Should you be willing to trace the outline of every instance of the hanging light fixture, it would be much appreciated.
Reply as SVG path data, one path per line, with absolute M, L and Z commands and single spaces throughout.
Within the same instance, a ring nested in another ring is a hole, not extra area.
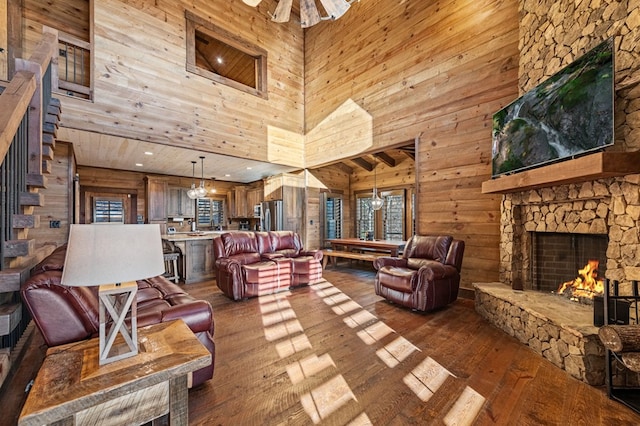
M 203 161 L 205 157 L 204 156 L 200 156 L 201 162 L 201 178 L 200 185 L 196 190 L 196 197 L 198 198 L 202 198 L 206 196 L 207 192 L 204 182 Z
M 379 210 L 383 207 L 384 201 L 378 194 L 377 187 L 377 160 L 374 166 L 374 180 L 373 195 L 371 201 L 371 206 L 373 210 Z
M 191 188 L 187 191 L 187 195 L 190 199 L 194 199 L 198 197 L 197 196 L 195 184 L 195 167 L 196 161 L 191 161 L 192 165 L 192 181 Z
M 208 192 L 212 193 L 216 193 L 217 191 L 214 185 L 215 185 L 215 177 L 212 177 L 211 179 L 212 183 L 212 187 L 210 191 Z

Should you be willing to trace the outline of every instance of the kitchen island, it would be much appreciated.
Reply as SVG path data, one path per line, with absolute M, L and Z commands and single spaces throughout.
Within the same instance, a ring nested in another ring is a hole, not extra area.
M 174 250 L 180 252 L 182 256 L 178 267 L 180 279 L 186 284 L 215 278 L 213 251 L 213 238 L 217 236 L 231 231 L 202 231 L 198 232 L 180 232 L 173 234 L 163 234 L 161 238 L 174 248 Z

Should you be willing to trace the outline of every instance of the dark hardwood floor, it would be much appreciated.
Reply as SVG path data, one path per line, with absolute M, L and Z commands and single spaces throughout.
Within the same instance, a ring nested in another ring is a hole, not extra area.
M 640 415 L 607 398 L 603 389 L 594 388 L 576 380 L 506 334 L 491 326 L 474 312 L 473 301 L 461 299 L 447 308 L 433 313 L 421 314 L 391 304 L 376 296 L 373 289 L 374 272 L 368 268 L 356 269 L 340 267 L 324 271 L 327 283 L 240 302 L 232 302 L 218 290 L 213 281 L 187 285 L 187 289 L 193 296 L 211 301 L 215 316 L 216 366 L 213 380 L 189 392 L 190 424 L 199 425 L 345 425 L 467 424 L 484 425 L 640 425 Z M 41 339 L 36 331 L 28 354 L 29 365 L 10 380 L 10 392 L 0 391 L 1 423 L 10 418 L 14 424 L 23 398 L 15 396 L 25 388 L 20 382 L 27 382 L 42 349 Z

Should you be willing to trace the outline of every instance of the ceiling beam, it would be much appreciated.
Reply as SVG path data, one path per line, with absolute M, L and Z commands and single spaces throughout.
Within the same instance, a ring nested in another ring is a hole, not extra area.
M 415 161 L 415 148 L 413 147 L 409 148 L 401 148 L 400 150 L 406 155 L 410 158 Z
M 384 152 L 379 152 L 381 153 L 377 153 L 373 154 L 373 155 L 388 166 L 391 167 L 395 167 L 396 163 L 395 159 L 386 153 Z
M 350 175 L 351 174 L 353 173 L 353 168 L 342 162 L 340 162 L 335 164 L 336 167 L 343 172 Z
M 362 157 L 357 157 L 350 160 L 360 167 L 370 172 L 374 170 L 374 165 L 364 158 Z

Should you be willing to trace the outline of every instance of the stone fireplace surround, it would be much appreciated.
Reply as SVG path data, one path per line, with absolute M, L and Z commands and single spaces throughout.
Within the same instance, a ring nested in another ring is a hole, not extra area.
M 593 307 L 580 305 L 558 296 L 533 291 L 531 264 L 533 232 L 552 232 L 607 235 L 608 239 L 605 277 L 620 282 L 622 291 L 628 291 L 630 281 L 640 279 L 640 175 L 635 174 L 580 183 L 562 185 L 505 194 L 502 201 L 501 212 L 500 283 L 476 284 L 476 309 L 483 317 L 576 378 L 592 385 L 602 385 L 604 381 L 604 351 L 597 336 L 598 329 L 593 326 Z

